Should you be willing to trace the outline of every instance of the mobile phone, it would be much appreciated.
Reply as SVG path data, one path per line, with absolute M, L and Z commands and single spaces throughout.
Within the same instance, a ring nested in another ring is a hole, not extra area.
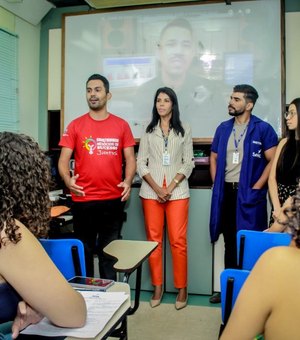
M 92 290 L 105 291 L 114 284 L 115 280 L 105 279 L 88 277 L 76 276 L 68 280 L 72 287 L 89 290 Z

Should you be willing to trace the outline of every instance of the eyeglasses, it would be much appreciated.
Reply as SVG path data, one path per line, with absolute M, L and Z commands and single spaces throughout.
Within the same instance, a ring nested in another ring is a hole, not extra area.
M 292 118 L 298 113 L 296 111 L 288 111 L 284 113 L 285 120 L 286 119 Z

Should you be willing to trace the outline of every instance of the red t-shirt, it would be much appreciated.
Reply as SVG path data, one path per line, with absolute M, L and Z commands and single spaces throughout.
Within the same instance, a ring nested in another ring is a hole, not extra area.
M 74 151 L 75 161 L 75 174 L 79 174 L 76 184 L 82 186 L 86 196 L 76 196 L 72 194 L 73 201 L 85 201 L 115 199 L 121 196 L 122 188 L 116 187 L 122 180 L 123 149 L 135 145 L 135 141 L 128 123 L 124 120 L 110 113 L 108 118 L 100 121 L 92 119 L 88 113 L 70 122 L 59 142 L 60 146 L 69 148 Z

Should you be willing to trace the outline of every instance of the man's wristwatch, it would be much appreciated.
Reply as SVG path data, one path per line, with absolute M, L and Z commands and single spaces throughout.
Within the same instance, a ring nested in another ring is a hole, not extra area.
M 180 182 L 179 183 L 179 179 L 178 181 L 175 177 L 173 180 L 175 182 L 176 186 L 178 186 Z

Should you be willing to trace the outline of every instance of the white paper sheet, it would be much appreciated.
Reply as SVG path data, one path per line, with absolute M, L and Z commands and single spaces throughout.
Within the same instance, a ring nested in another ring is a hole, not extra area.
M 51 336 L 71 336 L 81 338 L 92 338 L 102 331 L 105 326 L 119 308 L 129 296 L 123 292 L 109 292 L 87 291 L 80 291 L 86 301 L 87 309 L 87 321 L 85 326 L 81 328 L 62 328 L 52 325 L 46 317 L 37 324 L 28 326 L 28 327 L 20 333 L 25 334 Z

